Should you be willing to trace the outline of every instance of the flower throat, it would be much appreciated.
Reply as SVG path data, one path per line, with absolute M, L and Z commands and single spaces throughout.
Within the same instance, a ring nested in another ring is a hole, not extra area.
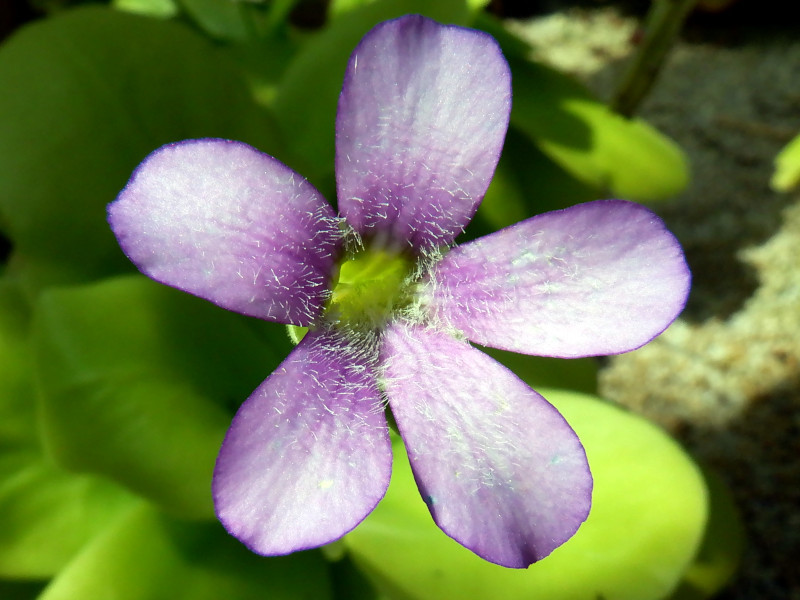
M 324 310 L 322 322 L 334 328 L 360 332 L 370 332 L 381 328 L 396 312 L 410 306 L 416 270 L 414 260 L 404 255 L 373 247 L 367 248 L 347 257 L 339 266 L 338 273 L 332 284 L 332 292 Z M 308 328 L 289 325 L 288 329 L 290 337 L 296 345 L 305 334 Z
M 412 296 L 409 291 L 413 281 L 414 264 L 411 259 L 403 255 L 376 248 L 367 248 L 350 257 L 340 264 L 338 276 L 324 313 L 323 319 L 334 326 L 366 331 L 377 329 L 384 325 L 396 311 L 408 305 Z

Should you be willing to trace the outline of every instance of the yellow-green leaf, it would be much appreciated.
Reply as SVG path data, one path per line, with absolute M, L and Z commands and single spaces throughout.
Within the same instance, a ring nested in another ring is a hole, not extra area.
M 658 200 L 674 196 L 685 188 L 689 180 L 689 170 L 687 158 L 678 145 L 641 119 L 627 119 L 615 113 L 606 105 L 597 100 L 582 86 L 564 75 L 546 67 L 514 57 L 509 57 L 513 75 L 514 104 L 510 121 L 527 134 L 545 153 L 580 180 L 589 185 L 607 190 L 610 196 L 642 202 Z
M 786 192 L 796 187 L 800 184 L 800 134 L 787 144 L 775 158 L 775 170 L 771 179 L 770 184 L 775 191 L 782 192 Z

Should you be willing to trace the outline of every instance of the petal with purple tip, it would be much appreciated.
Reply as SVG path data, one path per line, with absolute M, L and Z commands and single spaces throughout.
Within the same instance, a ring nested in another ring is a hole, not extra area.
M 691 276 L 679 243 L 654 213 L 635 203 L 611 200 L 591 202 L 540 215 L 451 250 L 432 272 L 423 296 L 438 319 L 462 332 L 471 341 L 493 347 L 535 355 L 569 358 L 620 353 L 642 346 L 663 331 L 685 307 Z
M 369 514 L 385 493 L 390 479 L 392 454 L 382 403 L 371 366 L 374 360 L 333 333 L 311 331 L 279 367 L 240 408 L 223 443 L 215 469 L 212 490 L 218 517 L 228 531 L 255 552 L 265 555 L 280 555 L 329 543 L 351 530 Z
M 141 164 L 115 202 L 109 206 L 109 221 L 122 249 L 142 272 L 156 280 L 207 299 L 229 310 L 278 322 L 307 326 L 321 312 L 327 297 L 329 280 L 341 241 L 337 219 L 331 207 L 311 184 L 279 161 L 243 143 L 204 138 L 168 145 L 156 150 Z
M 418 253 L 451 242 L 469 222 L 486 190 L 496 167 L 508 124 L 511 99 L 510 70 L 496 42 L 487 34 L 454 26 L 444 26 L 421 16 L 413 15 L 382 23 L 369 32 L 352 54 L 345 75 L 336 124 L 336 169 L 340 212 L 357 231 L 365 236 L 383 234 L 402 247 L 409 243 Z
M 465 343 L 437 330 L 395 324 L 386 333 L 381 357 L 386 361 L 384 380 L 386 393 L 408 452 L 415 479 L 435 521 L 444 532 L 485 559 L 507 567 L 523 568 L 546 556 L 572 536 L 590 512 L 592 481 L 583 447 L 575 434 L 556 409 L 499 363 Z

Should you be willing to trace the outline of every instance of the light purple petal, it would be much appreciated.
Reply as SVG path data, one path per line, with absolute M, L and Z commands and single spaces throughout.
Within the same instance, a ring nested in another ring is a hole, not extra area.
M 213 482 L 213 494 L 218 517 L 228 531 L 258 554 L 277 555 L 322 545 L 337 539 L 351 530 L 372 511 L 387 489 L 391 472 L 391 448 L 382 404 L 371 366 L 375 360 L 337 337 L 332 333 L 311 331 L 279 367 L 240 408 L 223 443 L 216 465 Z
M 628 351 L 643 345 L 663 331 L 684 308 L 690 285 L 690 274 L 679 243 L 654 213 L 635 203 L 609 200 L 591 202 L 540 215 L 451 250 L 433 270 L 427 288 L 421 292 L 434 314 L 447 325 L 458 329 L 470 340 L 488 346 L 535 355 L 573 357 L 613 354 Z
M 585 453 L 576 435 L 556 409 L 499 363 L 469 345 L 436 330 L 394 325 L 386 333 L 381 358 L 386 361 L 384 384 L 390 405 L 405 443 L 417 484 L 437 524 L 444 532 L 485 559 L 507 567 L 523 568 L 547 555 L 572 536 L 590 512 L 592 481 Z
M 336 168 L 340 214 L 363 236 L 384 235 L 400 246 L 411 245 L 417 253 L 451 242 L 471 219 L 489 184 L 499 157 L 508 124 L 511 99 L 510 70 L 494 38 L 478 31 L 443 25 L 414 14 L 380 24 L 368 33 L 350 57 L 339 102 L 336 129 Z
M 109 206 L 109 222 L 123 250 L 142 272 L 154 279 L 209 300 L 225 308 L 251 316 L 298 325 L 309 325 L 321 311 L 327 297 L 329 281 L 341 240 L 337 219 L 332 209 L 313 186 L 282 163 L 243 143 L 205 138 L 168 145 L 156 150 L 141 164 L 115 202 Z

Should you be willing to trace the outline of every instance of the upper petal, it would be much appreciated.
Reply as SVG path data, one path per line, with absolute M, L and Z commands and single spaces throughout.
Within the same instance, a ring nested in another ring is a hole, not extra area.
M 436 330 L 395 325 L 386 334 L 381 357 L 386 361 L 384 384 L 393 413 L 405 443 L 417 483 L 434 519 L 444 532 L 485 559 L 504 566 L 522 568 L 544 557 L 572 536 L 590 512 L 592 481 L 585 453 L 576 435 L 556 409 L 499 363 L 467 344 Z
M 362 236 L 385 234 L 398 245 L 410 244 L 418 252 L 451 242 L 471 219 L 488 186 L 499 157 L 508 124 L 511 101 L 510 70 L 495 40 L 485 33 L 453 26 L 445 26 L 414 14 L 377 25 L 363 39 L 350 57 L 340 98 L 336 128 L 336 169 L 340 212 Z
M 216 465 L 213 482 L 213 496 L 218 517 L 228 531 L 258 554 L 275 555 L 322 545 L 337 539 L 355 527 L 375 506 L 387 489 L 391 471 L 391 447 L 380 396 L 371 367 L 374 359 L 331 333 L 311 331 L 281 365 L 240 408 L 224 440 Z
M 329 279 L 342 237 L 334 211 L 311 184 L 274 158 L 243 143 L 213 139 L 201 139 L 167 145 L 152 153 L 137 169 L 126 187 L 109 207 L 109 221 L 122 249 L 142 272 L 156 280 L 204 298 L 233 311 L 270 320 L 308 326 L 321 311 L 327 296 Z
M 451 250 L 433 270 L 422 296 L 440 320 L 464 333 L 469 340 L 488 346 L 542 356 L 575 357 L 620 353 L 640 347 L 662 332 L 677 316 L 686 304 L 691 278 L 680 245 L 655 214 L 636 203 L 610 200 L 591 202 L 540 215 Z

